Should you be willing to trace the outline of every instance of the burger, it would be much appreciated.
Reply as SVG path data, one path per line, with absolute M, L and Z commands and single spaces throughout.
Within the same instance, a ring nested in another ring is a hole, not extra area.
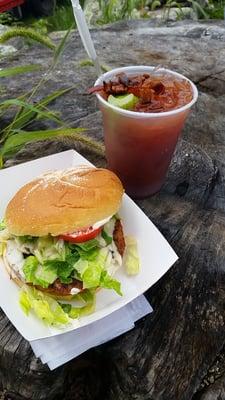
M 112 172 L 106 169 L 82 166 L 46 173 L 23 186 L 10 201 L 6 209 L 4 220 L 4 228 L 0 233 L 0 239 L 1 251 L 5 267 L 11 279 L 24 289 L 26 296 L 21 299 L 23 308 L 30 309 L 32 305 L 31 297 L 43 302 L 47 297 L 61 302 L 66 301 L 65 305 L 79 295 L 83 299 L 100 288 L 113 289 L 121 296 L 120 282 L 112 277 L 117 269 L 121 266 L 125 248 L 125 242 L 121 220 L 117 213 L 120 207 L 124 190 L 119 178 Z

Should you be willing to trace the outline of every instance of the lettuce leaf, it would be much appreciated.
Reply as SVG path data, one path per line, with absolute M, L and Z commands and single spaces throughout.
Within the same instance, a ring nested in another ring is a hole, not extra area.
M 78 272 L 80 276 L 82 276 L 86 270 L 88 268 L 89 264 L 87 260 L 84 260 L 80 258 L 74 266 L 75 270 Z
M 46 269 L 40 265 L 38 259 L 34 256 L 30 256 L 26 258 L 23 266 L 23 270 L 25 277 L 27 283 L 32 283 L 35 285 L 39 285 L 43 287 L 44 288 L 46 288 L 51 284 L 57 279 L 57 274 L 55 271 Z
M 70 318 L 75 319 L 85 315 L 89 315 L 95 311 L 96 299 L 96 295 L 95 290 L 93 291 L 89 290 L 85 290 L 85 291 L 75 296 L 75 297 L 78 301 L 80 300 L 85 303 L 83 307 L 74 307 L 70 304 L 61 304 L 61 306 L 65 312 L 69 315 Z
M 83 287 L 86 288 L 94 288 L 99 286 L 101 274 L 102 272 L 102 268 L 100 264 L 96 264 L 95 262 L 89 262 L 88 266 L 85 270 L 81 276 L 83 283 Z
M 69 247 L 73 253 L 76 252 L 78 253 L 79 257 L 85 260 L 89 260 L 91 261 L 95 260 L 99 252 L 99 242 L 95 239 L 94 239 L 87 241 L 88 242 L 73 244 L 69 244 Z
M 93 248 L 99 247 L 99 244 L 97 240 L 95 239 L 94 239 L 81 243 L 76 243 L 75 246 L 81 249 L 86 252 L 90 252 L 88 251 L 95 249 Z
M 63 309 L 58 302 L 49 296 L 47 296 L 41 292 L 33 288 L 26 288 L 20 292 L 20 305 L 24 312 L 29 315 L 31 309 L 36 315 L 39 318 L 49 325 L 64 325 L 69 323 L 69 317 L 67 313 Z
M 6 227 L 6 225 L 3 219 L 2 221 L 1 219 L 0 224 L 0 231 L 5 229 Z
M 55 260 L 65 261 L 66 254 L 66 250 L 64 241 L 62 240 L 58 240 L 57 238 L 51 237 L 50 235 L 48 236 L 38 238 L 37 243 L 37 247 L 35 251 L 35 255 L 38 259 L 40 263 L 43 263 L 44 261 Z
M 34 256 L 30 256 L 26 258 L 23 266 L 23 270 L 25 277 L 27 283 L 33 283 L 33 282 L 35 278 L 35 273 L 38 267 L 39 263 L 36 257 Z
M 68 263 L 69 262 L 63 261 L 54 260 L 50 260 L 48 261 L 44 261 L 43 268 L 44 269 L 55 274 L 55 279 L 59 278 L 62 283 L 70 283 L 72 282 L 71 273 L 72 273 L 74 269 L 73 265 Z
M 115 290 L 116 293 L 121 296 L 123 295 L 121 291 L 121 283 L 115 279 L 110 276 L 105 269 L 104 271 L 102 271 L 99 284 L 100 287 L 108 289 L 112 289 Z
M 135 238 L 131 237 L 127 237 L 125 238 L 126 246 L 124 257 L 124 266 L 126 271 L 128 275 L 135 275 L 139 273 L 140 269 L 140 262 L 138 252 L 137 242 Z
M 102 230 L 101 234 L 106 243 L 106 245 L 107 245 L 111 244 L 113 239 L 112 236 L 109 236 L 105 229 L 102 229 Z

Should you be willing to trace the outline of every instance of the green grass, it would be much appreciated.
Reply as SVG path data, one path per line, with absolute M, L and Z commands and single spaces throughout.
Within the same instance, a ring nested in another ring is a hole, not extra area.
M 66 30 L 70 28 L 74 22 L 74 17 L 72 7 L 68 5 L 64 5 L 66 6 L 57 7 L 55 12 L 54 15 L 47 18 L 46 19 L 48 31 L 55 31 Z
M 225 0 L 221 0 L 223 1 L 215 1 L 211 2 L 211 4 L 205 10 L 207 13 L 210 19 L 224 19 L 224 12 L 225 4 Z

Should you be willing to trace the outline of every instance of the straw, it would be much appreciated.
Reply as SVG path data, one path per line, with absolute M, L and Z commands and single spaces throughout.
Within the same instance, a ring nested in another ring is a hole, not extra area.
M 89 57 L 92 61 L 94 65 L 96 70 L 97 76 L 101 76 L 101 69 L 100 65 L 94 46 L 86 20 L 82 9 L 80 5 L 78 0 L 71 0 L 75 19 L 80 36 L 85 49 Z

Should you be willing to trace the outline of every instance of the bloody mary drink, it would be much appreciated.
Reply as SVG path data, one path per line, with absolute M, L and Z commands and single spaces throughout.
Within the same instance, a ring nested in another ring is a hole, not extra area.
M 93 92 L 97 93 L 101 111 L 103 115 L 104 135 L 108 168 L 114 171 L 120 178 L 128 194 L 134 198 L 143 198 L 151 195 L 159 191 L 164 182 L 176 144 L 190 109 L 197 99 L 197 90 L 192 82 L 180 74 L 164 69 L 156 70 L 152 67 L 138 66 L 140 67 L 127 67 L 113 70 L 100 77 L 96 83 Z

